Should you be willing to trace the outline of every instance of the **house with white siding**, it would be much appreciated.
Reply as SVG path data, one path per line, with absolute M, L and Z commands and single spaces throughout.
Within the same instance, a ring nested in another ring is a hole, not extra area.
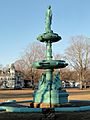
M 21 73 L 22 72 L 16 71 L 14 64 L 11 64 L 9 68 L 5 71 L 2 71 L 0 74 L 0 88 L 6 89 L 4 88 L 17 89 L 22 88 L 24 86 L 23 77 Z

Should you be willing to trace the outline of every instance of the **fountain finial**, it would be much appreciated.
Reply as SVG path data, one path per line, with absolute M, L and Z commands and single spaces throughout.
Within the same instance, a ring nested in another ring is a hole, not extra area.
M 46 12 L 45 21 L 45 31 L 46 33 L 51 32 L 51 28 L 52 18 L 52 12 L 50 4 Z

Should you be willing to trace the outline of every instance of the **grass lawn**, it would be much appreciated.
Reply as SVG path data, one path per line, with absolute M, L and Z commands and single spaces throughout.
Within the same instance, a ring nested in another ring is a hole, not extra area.
M 20 97 L 17 98 L 18 93 L 19 94 L 23 94 L 21 95 L 26 94 L 32 94 L 33 92 L 33 90 L 29 89 L 24 89 L 22 90 L 0 90 L 0 94 L 7 94 L 12 95 L 13 94 L 17 97 L 15 98 L 16 97 L 12 98 L 0 98 L 0 102 L 3 102 L 9 99 L 9 100 L 13 100 L 13 99 L 17 101 L 26 100 L 30 100 L 34 98 L 27 96 L 29 97 L 21 98 L 23 97 L 19 98 Z M 67 89 L 67 92 L 71 93 L 73 93 L 69 95 L 68 99 L 71 100 L 90 100 L 90 94 L 87 94 L 90 92 L 90 88 L 82 90 L 76 89 Z

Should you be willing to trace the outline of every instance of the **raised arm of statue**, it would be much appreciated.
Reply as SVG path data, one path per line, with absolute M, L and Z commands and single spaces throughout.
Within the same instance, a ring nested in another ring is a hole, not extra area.
M 52 13 L 51 6 L 49 6 L 46 12 L 45 21 L 45 32 L 50 32 L 51 30 L 52 17 Z

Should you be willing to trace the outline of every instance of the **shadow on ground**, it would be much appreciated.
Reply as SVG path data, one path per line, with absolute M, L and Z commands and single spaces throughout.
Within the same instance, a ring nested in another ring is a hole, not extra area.
M 66 112 L 60 113 L 62 112 L 58 113 L 55 113 L 55 119 L 51 118 L 52 119 L 48 118 L 44 118 L 46 117 L 41 113 L 17 113 L 3 112 L 0 113 L 0 120 L 90 120 L 90 111 L 86 111 L 84 112 Z

